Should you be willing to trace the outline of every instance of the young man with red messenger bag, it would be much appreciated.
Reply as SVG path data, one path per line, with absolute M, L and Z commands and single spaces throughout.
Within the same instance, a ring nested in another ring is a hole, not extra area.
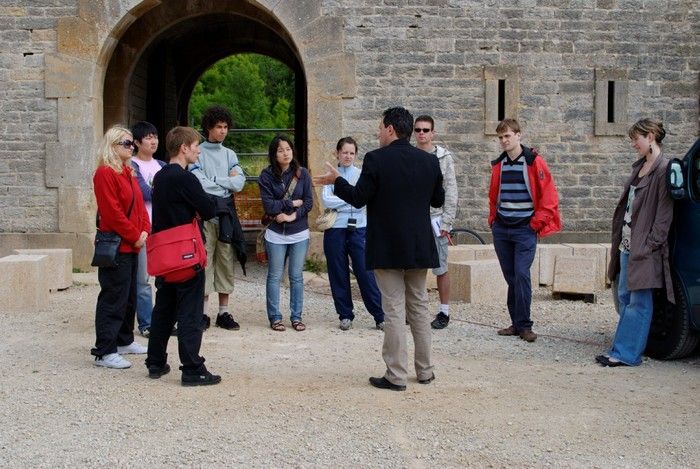
M 163 275 L 157 276 L 155 283 L 157 290 L 155 304 L 153 311 L 146 363 L 150 378 L 158 378 L 171 371 L 167 361 L 167 345 L 173 326 L 177 321 L 178 348 L 182 373 L 182 386 L 190 386 L 218 384 L 222 377 L 210 373 L 204 364 L 204 358 L 199 355 L 203 330 L 203 304 L 205 277 L 203 267 L 207 261 L 195 263 L 188 267 L 163 274 L 161 269 L 168 259 L 158 259 L 158 253 L 164 251 L 153 244 L 149 248 L 149 270 L 153 267 Z M 199 134 L 193 129 L 186 127 L 175 127 L 166 136 L 166 150 L 170 157 L 170 163 L 162 168 L 154 178 L 152 197 L 153 207 L 152 233 L 157 243 L 158 237 L 174 240 L 167 234 L 179 231 L 189 231 L 194 238 L 184 241 L 185 249 L 181 251 L 179 260 L 175 258 L 175 265 L 201 255 L 201 240 L 192 229 L 197 224 L 194 220 L 197 215 L 206 221 L 216 215 L 214 201 L 205 193 L 196 177 L 186 169 L 188 165 L 195 162 L 199 154 Z

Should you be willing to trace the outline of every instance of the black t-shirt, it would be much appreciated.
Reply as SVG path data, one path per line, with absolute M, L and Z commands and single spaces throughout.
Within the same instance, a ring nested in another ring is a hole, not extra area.
M 190 223 L 197 212 L 203 220 L 207 220 L 215 216 L 215 205 L 213 201 L 204 191 L 199 181 L 195 175 L 184 169 L 178 164 L 168 164 L 157 173 L 153 180 L 152 203 L 152 234 L 166 229 L 185 224 Z

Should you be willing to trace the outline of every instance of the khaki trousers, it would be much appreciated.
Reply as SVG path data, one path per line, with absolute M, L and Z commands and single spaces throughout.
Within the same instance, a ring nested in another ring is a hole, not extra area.
M 408 360 L 407 339 L 405 327 L 406 319 L 409 323 L 415 347 L 414 362 L 417 378 L 421 380 L 430 378 L 433 373 L 431 358 L 432 335 L 430 323 L 431 318 L 428 306 L 428 299 L 426 287 L 426 279 L 427 269 L 375 269 L 374 274 L 382 296 L 382 305 L 385 315 L 384 341 L 382 355 L 387 367 L 384 378 L 396 385 L 406 385 L 408 373 Z
M 204 221 L 204 231 L 206 239 L 205 246 L 207 253 L 207 266 L 205 270 L 205 296 L 207 296 L 212 292 L 231 294 L 234 288 L 234 255 L 232 245 L 218 241 L 218 225 L 210 221 Z

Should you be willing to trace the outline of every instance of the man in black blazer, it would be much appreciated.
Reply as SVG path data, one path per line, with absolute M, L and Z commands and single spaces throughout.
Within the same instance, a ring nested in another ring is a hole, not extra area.
M 313 179 L 316 185 L 335 184 L 335 195 L 356 207 L 367 206 L 366 266 L 373 271 L 382 295 L 382 306 L 385 312 L 385 334 L 382 355 L 388 369 L 382 378 L 370 378 L 370 384 L 381 389 L 406 390 L 408 362 L 405 322 L 409 322 L 415 345 L 415 365 L 418 381 L 422 384 L 429 384 L 435 377 L 431 360 L 431 332 L 426 285 L 426 269 L 436 267 L 439 263 L 430 222 L 430 207 L 441 207 L 444 201 L 441 171 L 436 157 L 411 145 L 409 141 L 413 126 L 413 116 L 404 108 L 396 107 L 385 110 L 378 129 L 379 148 L 365 155 L 359 180 L 354 187 L 339 175 L 335 167 L 327 163 L 328 173 Z

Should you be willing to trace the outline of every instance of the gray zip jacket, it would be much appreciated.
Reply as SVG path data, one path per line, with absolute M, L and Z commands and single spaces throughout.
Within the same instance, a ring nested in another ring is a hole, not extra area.
M 431 218 L 442 216 L 441 225 L 441 230 L 448 231 L 452 230 L 456 214 L 458 196 L 456 178 L 453 157 L 450 151 L 443 147 L 435 145 L 434 153 L 438 159 L 439 164 L 443 177 L 443 186 L 445 193 L 445 199 L 443 207 L 435 208 L 431 207 L 430 212 Z

